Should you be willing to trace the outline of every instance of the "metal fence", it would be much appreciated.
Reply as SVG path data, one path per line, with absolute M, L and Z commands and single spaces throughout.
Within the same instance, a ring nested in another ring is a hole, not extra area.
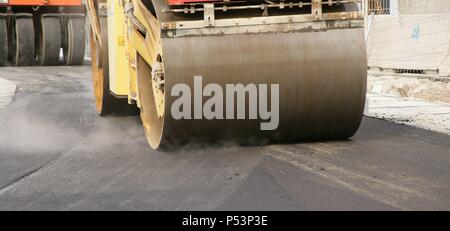
M 381 71 L 389 71 L 397 73 L 407 73 L 430 74 L 445 76 L 450 76 L 450 0 L 365 0 L 366 24 L 366 30 L 369 68 Z
M 368 15 L 374 15 L 372 14 L 378 15 L 382 15 L 389 14 L 390 12 L 390 0 L 368 0 L 366 1 L 367 7 L 367 11 Z

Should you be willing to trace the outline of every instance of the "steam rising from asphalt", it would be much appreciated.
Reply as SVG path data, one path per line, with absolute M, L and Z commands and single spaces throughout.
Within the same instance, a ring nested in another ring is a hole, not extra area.
M 21 113 L 14 113 L 14 117 L 8 116 L 9 118 L 5 120 L 5 118 L 2 119 L 0 137 L 0 150 L 7 150 L 13 152 L 31 152 L 35 153 L 52 152 L 67 148 L 76 141 L 82 139 L 82 134 L 70 127 L 62 127 L 53 121 L 49 120 L 45 120 L 41 117 L 38 117 Z

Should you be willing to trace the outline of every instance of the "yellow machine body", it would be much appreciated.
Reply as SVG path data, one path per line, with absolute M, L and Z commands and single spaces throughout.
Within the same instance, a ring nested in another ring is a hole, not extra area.
M 131 76 L 130 69 L 130 62 L 128 38 L 127 33 L 128 29 L 123 6 L 120 1 L 107 1 L 107 11 L 108 33 L 108 42 L 109 64 L 109 84 L 110 92 L 119 97 L 128 97 L 130 94 L 130 80 Z
M 157 0 L 87 0 L 87 7 L 91 22 L 91 42 L 94 91 L 96 98 L 96 108 L 100 115 L 117 114 L 125 109 L 139 109 L 147 140 L 152 148 L 156 149 L 174 146 L 193 140 L 208 141 L 223 139 L 270 141 L 290 141 L 336 139 L 345 139 L 355 134 L 361 122 L 365 101 L 367 66 L 366 51 L 364 39 L 364 23 L 360 0 L 240 1 L 189 2 L 189 4 L 173 5 L 177 1 Z M 259 124 L 263 119 L 240 118 L 236 119 L 208 119 L 204 117 L 192 119 L 177 119 L 170 112 L 177 98 L 170 91 L 180 84 L 194 90 L 194 77 L 198 75 L 203 75 L 205 84 L 213 84 L 223 89 L 230 84 L 253 85 L 270 84 L 279 86 L 279 126 L 269 131 L 261 130 Z
M 132 3 L 132 0 L 127 1 L 106 1 L 107 7 L 108 36 L 109 80 L 109 90 L 114 96 L 122 98 L 128 98 L 130 104 L 135 103 L 140 107 L 138 94 L 136 62 L 136 53 L 150 61 L 154 58 L 155 54 L 148 45 L 149 43 L 145 39 L 138 31 L 130 29 L 132 27 L 124 12 L 124 2 Z M 144 21 L 146 20 L 142 12 L 138 10 L 135 11 L 136 17 Z

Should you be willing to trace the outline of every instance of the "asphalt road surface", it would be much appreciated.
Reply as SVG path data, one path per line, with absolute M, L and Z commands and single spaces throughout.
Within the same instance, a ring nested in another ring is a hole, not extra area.
M 243 147 L 232 143 L 209 144 L 192 144 L 170 152 L 157 152 L 148 148 L 139 117 L 100 117 L 95 114 L 90 79 L 90 67 L 78 67 L 56 67 L 0 68 L 0 77 L 17 83 L 17 92 L 12 103 L 0 110 L 0 210 L 450 210 L 450 140 L 449 136 L 380 120 L 365 118 L 359 131 L 351 140 L 334 142 L 279 144 Z

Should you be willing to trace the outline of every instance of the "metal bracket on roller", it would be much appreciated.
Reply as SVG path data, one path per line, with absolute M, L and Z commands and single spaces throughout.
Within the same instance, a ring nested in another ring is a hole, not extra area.
M 313 19 L 316 20 L 322 20 L 322 0 L 312 0 L 312 11 Z M 333 4 L 331 3 L 329 2 L 329 4 Z
M 161 118 L 164 116 L 164 82 L 165 84 L 164 77 L 163 63 L 157 61 L 152 64 L 151 67 L 152 85 L 155 104 L 158 117 Z
M 210 27 L 215 26 L 215 11 L 214 4 L 212 3 L 205 3 L 204 6 L 204 17 L 205 25 Z
M 152 76 L 153 84 L 155 84 L 156 88 L 160 90 L 163 90 L 164 88 L 164 74 L 163 67 L 161 62 L 155 62 L 151 65 L 152 71 Z
M 134 7 L 132 2 L 125 4 L 125 8 L 124 9 L 130 19 L 130 20 L 137 29 L 139 31 L 145 35 L 147 32 L 147 31 L 144 25 L 137 19 L 133 13 L 134 11 Z

